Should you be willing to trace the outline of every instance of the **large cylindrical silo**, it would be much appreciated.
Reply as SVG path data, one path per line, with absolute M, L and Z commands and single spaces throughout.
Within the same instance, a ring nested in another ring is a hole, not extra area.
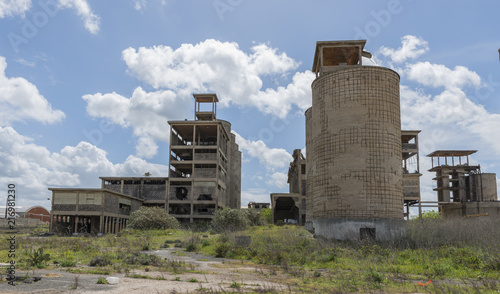
M 311 187 L 308 197 L 312 197 L 312 220 L 316 234 L 329 238 L 344 239 L 374 238 L 378 240 L 388 240 L 404 234 L 402 173 L 401 162 L 401 134 L 399 84 L 399 75 L 394 71 L 387 68 L 361 65 L 361 50 L 350 52 L 357 55 L 359 64 L 351 65 L 342 64 L 337 65 L 332 61 L 339 52 L 343 52 L 347 61 L 353 63 L 352 55 L 345 54 L 348 50 L 343 47 L 341 51 L 322 51 L 320 56 L 323 68 L 315 71 L 320 74 L 312 84 L 312 107 L 310 123 L 311 134 L 307 144 L 308 164 L 314 171 L 314 177 L 308 177 Z M 324 65 L 330 56 L 330 64 Z

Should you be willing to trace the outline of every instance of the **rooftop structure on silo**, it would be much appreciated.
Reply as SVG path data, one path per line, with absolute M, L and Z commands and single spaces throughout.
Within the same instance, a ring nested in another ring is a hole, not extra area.
M 363 50 L 366 42 L 366 40 L 353 40 L 349 41 L 321 41 L 317 42 L 312 71 L 316 73 L 316 77 L 320 76 L 321 74 L 336 70 L 343 66 L 362 65 L 362 56 L 369 58 L 371 58 L 371 53 Z

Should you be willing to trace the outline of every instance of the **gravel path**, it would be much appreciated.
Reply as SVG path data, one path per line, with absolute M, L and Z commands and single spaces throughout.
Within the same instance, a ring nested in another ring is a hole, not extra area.
M 119 278 L 119 283 L 115 285 L 102 285 L 96 283 L 100 275 L 84 274 L 74 274 L 59 270 L 36 270 L 34 276 L 42 277 L 41 281 L 29 283 L 22 283 L 16 286 L 12 286 L 7 283 L 0 283 L 0 293 L 125 293 L 129 294 L 156 293 L 192 293 L 204 289 L 208 291 L 236 291 L 237 289 L 229 287 L 234 283 L 238 283 L 239 290 L 288 289 L 286 285 L 273 282 L 262 274 L 263 270 L 236 260 L 221 259 L 183 251 L 176 247 L 146 252 L 173 261 L 181 261 L 190 272 L 179 274 L 173 274 L 169 272 L 148 272 L 136 270 L 131 271 L 128 275 L 144 275 L 152 278 L 148 279 L 125 277 L 124 273 L 111 275 Z M 16 276 L 23 276 L 27 273 L 18 271 Z M 75 284 L 75 277 L 78 282 L 76 289 L 72 289 Z

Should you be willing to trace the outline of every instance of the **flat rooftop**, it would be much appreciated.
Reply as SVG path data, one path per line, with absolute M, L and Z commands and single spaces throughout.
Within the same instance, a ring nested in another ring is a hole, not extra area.
M 477 152 L 477 150 L 437 150 L 427 155 L 427 157 L 448 157 L 463 156 L 467 156 L 473 154 Z

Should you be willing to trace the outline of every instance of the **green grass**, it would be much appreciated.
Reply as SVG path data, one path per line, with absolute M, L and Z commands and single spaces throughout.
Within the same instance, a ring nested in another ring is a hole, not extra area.
M 402 293 L 426 292 L 435 293 L 499 293 L 500 288 L 500 237 L 496 230 L 500 225 L 500 221 L 493 219 L 460 220 L 451 222 L 437 218 L 430 218 L 423 221 L 413 220 L 408 223 L 408 237 L 397 242 L 371 243 L 330 241 L 312 238 L 311 234 L 301 227 L 288 225 L 280 226 L 269 225 L 251 227 L 245 231 L 221 234 L 210 234 L 185 230 L 123 231 L 120 236 L 108 235 L 99 238 L 69 237 L 52 237 L 34 240 L 21 235 L 17 237 L 17 269 L 33 269 L 26 260 L 33 251 L 42 248 L 50 257 L 47 268 L 68 267 L 67 272 L 106 275 L 117 272 L 129 273 L 131 269 L 144 269 L 148 267 L 150 271 L 170 272 L 174 274 L 200 273 L 183 262 L 153 258 L 141 251 L 146 243 L 152 249 L 158 249 L 167 244 L 175 244 L 186 249 L 207 255 L 240 260 L 246 264 L 261 268 L 257 272 L 265 278 L 289 285 L 298 293 L 326 293 L 365 292 Z M 235 235 L 249 235 L 253 240 L 248 247 L 236 246 Z M 4 241 L 0 246 L 0 259 L 7 260 L 8 249 Z M 102 266 L 87 267 L 91 260 L 110 260 Z M 425 282 L 432 281 L 428 286 L 419 286 L 417 282 Z M 131 275 L 135 278 L 152 278 L 144 275 Z M 242 284 L 234 283 L 229 286 L 235 289 Z M 177 255 L 188 255 L 186 251 L 178 251 Z

